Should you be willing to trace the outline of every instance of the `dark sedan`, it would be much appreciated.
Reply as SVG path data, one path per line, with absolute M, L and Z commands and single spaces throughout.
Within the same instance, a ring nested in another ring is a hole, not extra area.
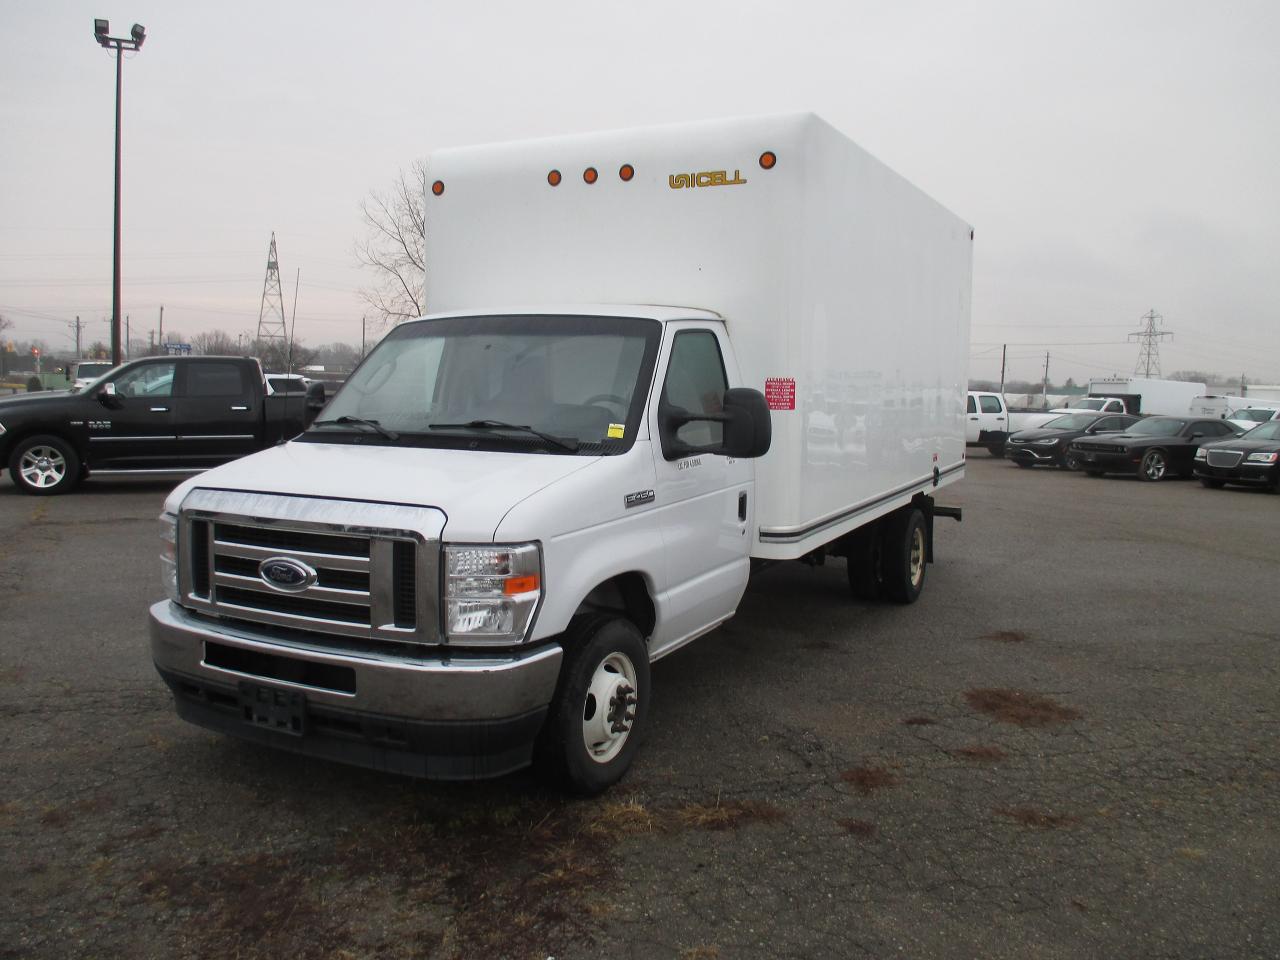
M 1162 416 L 1142 419 L 1123 433 L 1102 438 L 1082 438 L 1071 443 L 1068 451 L 1078 457 L 1082 469 L 1090 476 L 1100 476 L 1106 473 L 1136 473 L 1139 478 L 1148 481 L 1160 481 L 1174 474 L 1191 475 L 1195 453 L 1202 442 L 1235 436 L 1236 431 L 1225 421 Z
M 1226 483 L 1266 487 L 1272 493 L 1280 492 L 1280 421 L 1272 421 L 1258 426 L 1239 437 L 1204 444 L 1196 451 L 1194 459 L 1194 474 L 1206 487 L 1222 488 Z
M 1085 411 L 1062 415 L 1034 429 L 1016 432 L 1010 437 L 1006 446 L 1006 455 L 1020 467 L 1028 468 L 1038 465 L 1050 465 L 1072 470 L 1080 469 L 1079 458 L 1068 450 L 1071 441 L 1083 437 L 1122 432 L 1139 421 L 1138 417 L 1125 414 L 1119 415 Z

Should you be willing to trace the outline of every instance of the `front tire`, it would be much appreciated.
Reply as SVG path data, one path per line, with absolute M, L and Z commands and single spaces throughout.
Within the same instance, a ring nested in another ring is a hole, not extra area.
M 1074 454 L 1069 452 L 1064 454 L 1060 465 L 1062 469 L 1070 471 L 1077 472 L 1081 470 L 1082 466 L 1078 457 Z
M 621 779 L 633 760 L 645 725 L 650 697 L 649 653 L 640 632 L 631 622 L 617 617 L 593 616 L 570 628 L 557 690 L 538 743 L 540 769 L 569 792 L 585 795 L 599 794 Z
M 82 474 L 81 464 L 77 455 L 70 445 L 59 437 L 48 435 L 38 435 L 21 440 L 11 453 L 8 465 L 12 481 L 19 490 L 30 495 L 46 496 L 66 493 L 76 486 Z
M 1138 471 L 1139 479 L 1150 482 L 1159 482 L 1167 477 L 1170 469 L 1167 454 L 1159 448 L 1147 451 L 1142 458 Z

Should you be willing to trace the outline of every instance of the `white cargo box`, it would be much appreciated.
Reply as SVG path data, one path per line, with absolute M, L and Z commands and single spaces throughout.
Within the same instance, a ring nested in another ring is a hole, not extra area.
M 745 385 L 765 391 L 773 411 L 773 448 L 757 465 L 757 557 L 795 557 L 963 474 L 971 279 L 971 227 L 814 115 L 801 114 L 614 132 L 439 151 L 429 159 L 426 232 L 427 298 L 430 313 L 547 304 L 660 304 L 714 311 L 724 318 Z

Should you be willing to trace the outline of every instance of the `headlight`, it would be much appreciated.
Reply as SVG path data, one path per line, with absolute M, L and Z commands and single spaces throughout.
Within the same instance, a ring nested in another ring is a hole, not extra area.
M 1047 438 L 1035 441 L 1036 445 L 1041 445 L 1050 446 L 1055 445 L 1059 442 L 1059 438 Z
M 180 600 L 177 577 L 177 516 L 164 512 L 159 518 L 161 543 L 160 560 L 162 585 L 168 598 L 175 602 Z
M 1275 452 L 1256 452 L 1250 454 L 1247 458 L 1247 462 L 1268 463 L 1276 463 L 1280 455 Z
M 1196 449 L 1196 451 L 1194 455 L 1194 459 L 1199 460 L 1205 460 L 1207 457 L 1207 451 L 1202 447 Z
M 0 436 L 4 435 L 6 431 L 5 428 L 1 422 L 0 424 Z
M 445 612 L 445 632 L 448 643 L 495 645 L 524 641 L 542 594 L 541 556 L 537 544 L 511 544 L 507 545 L 446 545 Z

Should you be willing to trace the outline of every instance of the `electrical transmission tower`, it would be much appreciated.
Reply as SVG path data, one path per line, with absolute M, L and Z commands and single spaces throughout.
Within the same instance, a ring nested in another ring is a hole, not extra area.
M 1173 333 L 1158 329 L 1163 323 L 1163 317 L 1152 309 L 1140 319 L 1145 325 L 1138 332 L 1129 334 L 1129 339 L 1138 341 L 1140 347 L 1139 358 L 1134 372 L 1136 376 L 1160 378 L 1161 374 L 1159 355 L 1159 342 L 1166 337 L 1172 338 Z
M 277 256 L 276 239 L 273 231 L 271 238 L 257 332 L 257 340 L 266 342 L 266 346 L 276 341 L 281 344 L 280 356 L 287 354 L 288 340 Z

